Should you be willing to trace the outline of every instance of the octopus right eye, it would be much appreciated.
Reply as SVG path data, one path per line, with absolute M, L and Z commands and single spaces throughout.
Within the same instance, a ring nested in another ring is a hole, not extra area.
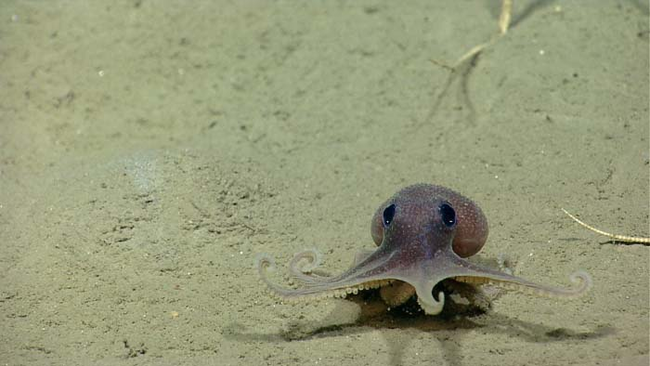
M 390 205 L 384 209 L 383 214 L 383 223 L 385 227 L 388 227 L 391 223 L 394 217 L 395 213 L 395 208 L 396 208 L 394 204 Z
M 442 218 L 443 223 L 448 227 L 453 227 L 456 223 L 456 215 L 454 209 L 448 204 L 444 203 L 438 207 Z

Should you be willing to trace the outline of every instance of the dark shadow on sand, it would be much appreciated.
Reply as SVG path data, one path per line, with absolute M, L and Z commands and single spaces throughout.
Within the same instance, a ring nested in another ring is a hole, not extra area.
M 333 325 L 328 319 L 341 319 L 333 315 L 342 310 L 336 309 L 322 319 L 321 325 L 291 320 L 281 332 L 274 334 L 265 334 L 250 332 L 240 324 L 231 324 L 223 330 L 223 337 L 241 342 L 260 342 L 281 343 L 299 341 L 328 337 L 344 337 L 381 329 L 389 350 L 390 360 L 389 364 L 394 366 L 403 365 L 404 351 L 409 349 L 409 339 L 401 334 L 390 330 L 415 330 L 429 334 L 436 339 L 443 349 L 445 365 L 461 366 L 463 357 L 462 338 L 470 331 L 479 330 L 488 337 L 492 334 L 504 334 L 510 337 L 523 339 L 528 342 L 543 343 L 596 339 L 613 334 L 615 329 L 605 324 L 587 332 L 580 332 L 565 328 L 556 328 L 511 318 L 505 315 L 493 312 L 478 312 L 461 315 L 450 314 L 445 312 L 438 316 L 429 316 L 423 313 L 414 300 L 398 308 L 389 311 L 386 306 L 374 300 L 370 301 L 357 299 L 353 301 L 360 306 L 361 314 L 355 322 Z M 441 364 L 433 360 L 431 364 Z

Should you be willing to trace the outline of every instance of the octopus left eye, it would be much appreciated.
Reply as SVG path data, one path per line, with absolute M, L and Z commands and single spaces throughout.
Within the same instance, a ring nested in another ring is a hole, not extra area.
M 394 217 L 395 213 L 395 204 L 392 204 L 385 208 L 383 212 L 383 223 L 385 227 L 388 227 L 391 223 Z
M 441 205 L 440 204 L 439 209 L 443 222 L 445 226 L 450 227 L 454 226 L 456 222 L 456 217 L 454 209 L 448 204 L 445 203 Z

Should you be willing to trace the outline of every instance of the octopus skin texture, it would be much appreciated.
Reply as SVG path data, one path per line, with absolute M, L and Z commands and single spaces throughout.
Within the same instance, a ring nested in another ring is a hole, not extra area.
M 273 258 L 265 254 L 260 255 L 257 262 L 257 269 L 262 280 L 274 295 L 283 300 L 304 300 L 337 297 L 341 298 L 367 289 L 378 289 L 382 299 L 388 306 L 398 306 L 415 296 L 424 313 L 435 316 L 441 312 L 445 303 L 445 293 L 439 289 L 449 286 L 436 286 L 450 281 L 477 286 L 488 285 L 508 291 L 518 291 L 533 294 L 568 298 L 583 295 L 591 287 L 592 281 L 587 273 L 579 271 L 569 276 L 575 287 L 563 288 L 541 285 L 513 275 L 470 262 L 467 258 L 479 252 L 487 240 L 488 232 L 487 219 L 479 207 L 469 199 L 445 187 L 428 184 L 417 184 L 403 188 L 381 205 L 372 218 L 371 227 L 372 239 L 378 247 L 374 250 L 365 250 L 358 253 L 351 268 L 339 275 L 329 275 L 318 269 L 320 258 L 314 250 L 307 250 L 296 254 L 289 264 L 289 275 L 296 288 L 286 288 L 273 283 L 268 277 L 268 270 L 274 266 Z

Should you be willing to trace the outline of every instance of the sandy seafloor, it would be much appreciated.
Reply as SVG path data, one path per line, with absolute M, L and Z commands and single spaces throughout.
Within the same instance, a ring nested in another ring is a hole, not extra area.
M 576 225 L 559 210 L 562 206 L 601 228 L 623 234 L 648 236 L 649 12 L 646 1 L 516 1 L 512 29 L 469 66 L 453 74 L 430 60 L 450 63 L 496 33 L 499 1 L 136 1 L 2 1 L 0 18 L 0 365 L 647 365 L 649 348 L 649 246 L 615 244 Z M 415 182 L 431 182 L 454 188 L 480 203 L 490 222 L 490 238 L 480 257 L 495 258 L 502 253 L 516 260 L 516 274 L 548 285 L 569 286 L 568 274 L 582 268 L 593 276 L 594 286 L 585 297 L 569 300 L 511 293 L 500 297 L 486 315 L 445 319 L 434 317 L 397 318 L 391 315 L 358 321 L 360 307 L 344 299 L 286 305 L 268 296 L 253 266 L 257 253 L 272 253 L 282 271 L 294 252 L 317 247 L 331 273 L 345 270 L 357 250 L 374 247 L 369 234 L 369 220 L 377 206 L 399 188 Z

